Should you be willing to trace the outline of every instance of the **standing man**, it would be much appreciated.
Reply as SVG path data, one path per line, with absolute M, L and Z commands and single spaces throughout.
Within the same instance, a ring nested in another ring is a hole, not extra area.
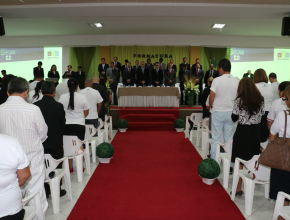
M 219 71 L 221 76 L 215 79 L 212 84 L 209 99 L 209 103 L 211 110 L 211 115 L 212 119 L 211 126 L 212 135 L 211 154 L 211 158 L 216 159 L 216 147 L 221 138 L 221 134 L 223 131 L 224 139 L 225 143 L 233 137 L 233 130 L 234 124 L 231 118 L 232 113 L 233 109 L 234 101 L 236 99 L 237 91 L 239 80 L 231 75 L 231 62 L 227 59 L 222 59 L 219 63 Z
M 207 71 L 206 72 L 204 79 L 205 87 L 208 87 L 207 83 L 208 79 L 208 78 L 212 77 L 215 78 L 219 76 L 219 75 L 218 71 L 214 69 L 214 65 L 212 64 L 210 64 L 210 69 Z
M 275 100 L 280 98 L 279 93 L 278 86 L 279 88 L 279 82 L 277 80 L 277 75 L 274 73 L 270 73 L 269 75 L 269 79 L 271 83 L 271 85 L 273 89 L 273 95 L 272 102 L 275 101 Z
M 65 113 L 63 105 L 54 99 L 55 95 L 55 86 L 53 82 L 45 81 L 47 82 L 43 82 L 41 89 L 43 97 L 40 101 L 35 102 L 34 105 L 38 106 L 41 112 L 48 127 L 48 134 L 47 132 L 48 138 L 43 142 L 44 152 L 45 154 L 49 154 L 56 160 L 60 159 L 64 157 L 63 140 L 64 131 L 66 119 L 65 118 Z M 50 194 L 50 188 L 48 183 L 44 183 L 46 195 L 47 199 Z M 60 190 L 60 198 L 66 194 L 66 190 Z M 60 163 L 57 168 L 62 168 L 62 163 Z
M 185 88 L 184 89 L 184 85 L 186 82 L 185 78 L 187 77 L 188 81 L 190 78 L 190 72 L 191 71 L 187 70 L 187 66 L 184 63 L 182 67 L 182 68 L 179 72 L 180 89 L 181 93 L 180 104 L 182 105 L 184 104 L 183 100 L 184 96 L 183 92 Z M 189 96 L 185 94 L 185 105 L 187 105 L 188 97 Z
M 159 67 L 163 72 L 165 70 L 166 66 L 163 62 L 163 58 L 160 58 L 159 61 Z M 155 63 L 155 67 L 156 69 L 156 65 Z
M 99 78 L 101 75 L 102 71 L 106 71 L 107 68 L 109 68 L 109 65 L 105 63 L 105 58 L 102 58 L 101 60 L 101 64 L 98 65 Z
M 2 79 L 3 81 L 4 79 L 5 78 L 7 74 L 6 75 L 6 70 L 2 70 L 1 72 L 3 76 Z
M 195 75 L 196 81 L 196 82 L 199 86 L 199 90 L 200 92 L 199 96 L 200 98 L 203 90 L 203 82 L 204 72 L 201 68 L 200 70 L 200 64 L 198 63 L 197 62 L 195 71 L 195 73 L 193 68 L 192 70 L 192 74 Z M 195 96 L 195 100 L 197 100 L 197 96 Z M 200 101 L 200 99 L 198 102 L 199 105 Z
M 152 64 L 151 65 L 151 60 L 149 57 L 147 60 L 147 63 L 145 67 L 146 68 L 149 70 L 149 74 L 151 75 L 151 73 L 154 68 Z
M 202 69 L 202 64 L 201 66 L 199 58 L 196 58 L 196 62 L 192 67 L 192 69 L 196 69 L 196 65 L 199 64 L 200 65 L 200 69 Z
M 135 67 L 134 65 L 133 69 L 135 73 L 135 80 L 137 80 L 137 71 L 139 67 L 140 69 L 139 60 L 136 60 L 135 63 Z
M 42 67 L 42 65 L 43 65 L 41 61 L 39 61 L 38 64 L 38 66 L 33 69 L 34 78 L 35 76 L 41 74 L 44 78 L 44 71 Z
M 68 65 L 68 71 L 67 71 L 63 74 L 62 78 L 66 78 L 67 75 L 70 75 L 71 77 L 75 77 L 75 74 L 72 70 L 72 66 L 70 65 Z
M 174 63 L 174 60 L 172 59 L 170 59 L 170 63 L 172 64 L 172 69 L 176 71 L 177 71 L 177 67 Z
M 169 62 L 167 66 L 168 68 L 164 71 L 165 85 L 165 86 L 169 86 L 174 87 L 176 82 L 176 71 L 172 69 L 172 64 L 170 63 Z
M 48 207 L 44 187 L 45 172 L 44 157 L 44 151 L 42 143 L 47 139 L 48 128 L 40 110 L 37 106 L 30 104 L 26 102 L 29 87 L 28 83 L 24 78 L 16 77 L 9 82 L 7 93 L 9 97 L 5 103 L 0 106 L 0 133 L 3 134 L 8 135 L 17 139 L 23 148 L 30 163 L 31 178 L 27 182 L 22 188 L 23 194 L 29 195 L 34 192 L 38 191 L 40 196 L 42 212 L 37 211 L 36 216 L 38 220 L 43 219 L 42 216 L 45 216 Z M 30 200 L 30 204 L 33 205 L 33 200 Z
M 185 56 L 183 59 L 183 63 L 180 64 L 179 69 L 179 70 L 183 69 L 182 65 L 185 64 L 187 68 L 187 70 L 191 71 L 190 70 L 190 65 L 191 64 L 187 63 L 187 59 Z
M 137 85 L 140 86 L 148 86 L 148 85 L 150 82 L 150 76 L 149 69 L 147 68 L 145 68 L 145 62 L 142 61 L 141 64 L 141 68 L 138 68 L 137 73 Z
M 78 67 L 78 71 L 79 72 L 75 73 L 76 78 L 79 80 L 79 85 L 80 89 L 84 89 L 85 78 L 86 78 L 85 72 L 82 71 L 82 66 L 80 66 Z
M 121 64 L 122 63 L 118 62 L 118 57 L 115 56 L 113 59 L 114 59 L 114 68 L 117 68 L 118 70 L 118 82 L 119 82 L 121 70 Z
M 123 77 L 123 73 L 126 68 L 127 70 L 127 65 L 129 61 L 128 60 L 127 58 L 125 61 L 125 66 L 124 64 L 121 68 L 122 75 Z
M 127 62 L 127 68 L 124 70 L 123 75 L 123 84 L 126 86 L 131 85 L 129 86 L 133 86 L 134 85 L 135 73 L 134 69 L 131 68 L 131 63 L 129 62 Z
M 119 80 L 119 72 L 118 68 L 115 67 L 114 62 L 111 62 L 110 65 L 110 69 L 109 67 L 106 71 L 106 75 L 107 79 L 109 76 L 110 80 L 109 78 L 110 87 L 112 90 L 114 94 L 113 93 L 114 100 L 114 104 L 117 105 L 118 105 L 118 101 L 116 91 L 117 93 L 117 87 Z
M 79 91 L 79 93 L 85 95 L 91 107 L 89 111 L 89 113 L 85 119 L 85 124 L 92 124 L 97 130 L 98 126 L 98 118 L 99 118 L 98 114 L 101 112 L 102 104 L 103 99 L 98 91 L 92 88 L 93 86 L 93 80 L 91 79 L 87 79 L 85 82 L 85 89 Z
M 155 87 L 160 86 L 162 85 L 163 81 L 163 71 L 160 67 L 160 63 L 156 62 L 155 65 L 155 70 L 152 71 L 152 85 L 153 83 Z

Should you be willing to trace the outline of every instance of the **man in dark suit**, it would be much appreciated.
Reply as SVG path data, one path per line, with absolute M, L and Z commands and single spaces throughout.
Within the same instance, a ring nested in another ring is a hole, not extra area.
M 109 78 L 110 87 L 114 94 L 113 93 L 114 97 L 114 104 L 117 105 L 118 105 L 118 101 L 116 91 L 117 91 L 117 87 L 119 80 L 119 72 L 118 68 L 116 68 L 115 69 L 114 64 L 112 61 L 110 64 L 110 69 L 109 67 L 106 71 L 106 78 Z
M 135 82 L 137 79 L 137 69 L 140 68 L 139 61 L 140 60 L 136 60 L 135 63 L 135 67 L 134 65 L 133 69 L 135 73 Z
M 204 77 L 204 81 L 205 87 L 208 87 L 207 83 L 208 79 L 208 78 L 212 77 L 215 78 L 219 76 L 219 75 L 218 71 L 214 69 L 214 65 L 212 64 L 210 64 L 210 68 L 207 72 L 206 70 L 206 73 Z
M 104 86 L 100 85 L 100 78 L 97 76 L 95 76 L 92 78 L 93 82 L 93 86 L 92 88 L 98 91 L 99 91 L 100 94 L 103 99 L 101 110 L 99 114 L 98 113 L 98 117 L 102 119 L 103 122 L 105 119 L 105 115 L 107 114 L 107 110 L 105 106 L 105 102 L 106 104 L 109 100 L 109 96 L 107 90 L 108 89 Z
M 187 66 L 187 70 L 191 71 L 190 70 L 190 65 L 191 64 L 187 63 L 187 59 L 185 56 L 183 59 L 183 63 L 180 64 L 179 69 L 179 70 L 183 69 L 182 65 L 185 64 Z
M 65 113 L 63 105 L 54 99 L 55 93 L 55 86 L 53 82 L 45 81 L 42 85 L 41 89 L 43 96 L 41 100 L 34 103 L 35 105 L 39 107 L 41 111 L 45 121 L 48 127 L 47 139 L 43 142 L 44 152 L 46 154 L 50 154 L 55 160 L 63 158 L 64 154 L 63 143 L 63 138 L 65 126 L 66 119 L 65 118 Z M 50 187 L 46 182 L 45 189 L 47 197 L 49 196 L 50 192 Z M 66 193 L 65 189 L 60 191 L 60 196 L 64 196 Z M 62 163 L 60 163 L 57 168 L 62 168 Z
M 192 70 L 195 70 L 196 69 L 196 65 L 199 64 L 200 65 L 200 69 L 202 69 L 202 64 L 201 66 L 199 58 L 196 58 L 196 63 L 192 65 Z
M 142 61 L 141 64 L 141 68 L 138 68 L 137 71 L 137 85 L 140 86 L 148 86 L 149 83 L 151 83 L 150 80 L 150 76 L 149 69 L 145 68 L 145 62 Z
M 86 77 L 85 72 L 82 71 L 82 66 L 79 66 L 78 68 L 78 72 L 75 73 L 75 77 L 78 79 L 79 83 L 79 87 L 80 89 L 84 89 L 85 87 L 84 85 Z
M 63 74 L 62 78 L 66 78 L 67 75 L 69 75 L 74 78 L 77 78 L 75 76 L 75 72 L 72 71 L 72 66 L 70 65 L 68 65 L 68 71 L 67 71 Z
M 118 57 L 115 56 L 113 59 L 114 59 L 114 68 L 117 68 L 118 69 L 119 77 L 117 78 L 120 78 L 121 68 L 121 64 L 122 63 L 118 62 Z
M 101 75 L 102 71 L 106 71 L 107 68 L 109 68 L 109 65 L 105 63 L 105 58 L 103 58 L 102 57 L 101 62 L 98 66 L 99 78 Z
M 39 61 L 38 64 L 38 66 L 33 69 L 34 78 L 36 75 L 42 74 L 43 78 L 44 76 L 44 71 L 42 67 L 42 65 L 43 65 L 41 61 Z
M 187 70 L 187 66 L 185 65 L 183 65 L 181 70 L 179 72 L 180 89 L 181 93 L 180 104 L 182 105 L 184 104 L 183 101 L 183 95 L 184 97 L 183 90 L 185 89 L 184 85 L 186 81 L 186 76 L 189 81 L 190 76 L 190 72 L 191 71 Z M 185 105 L 187 105 L 188 97 L 186 94 L 185 97 Z
M 176 82 L 176 71 L 172 69 L 172 64 L 170 63 L 168 63 L 167 67 L 168 67 L 164 72 L 165 84 L 164 82 L 165 86 L 169 86 L 174 87 Z
M 125 66 L 124 64 L 121 68 L 122 77 L 123 75 L 123 73 L 126 68 L 127 70 L 127 65 L 129 61 L 128 60 L 127 58 L 125 61 Z
M 151 62 L 151 60 L 149 57 L 147 60 L 147 64 L 145 65 L 145 69 L 146 67 L 149 71 L 150 76 L 151 74 L 151 73 L 154 68 Z
M 163 72 L 166 68 L 166 64 L 164 63 L 163 62 L 163 58 L 160 58 L 159 61 L 159 67 Z M 156 69 L 156 65 L 155 63 L 155 67 Z
M 157 86 L 161 86 L 163 82 L 163 71 L 164 70 L 160 69 L 160 63 L 156 62 L 155 65 L 155 70 L 154 70 L 150 73 L 152 73 L 152 85 L 153 83 L 155 87 Z
M 176 71 L 177 73 L 177 67 L 174 63 L 173 59 L 170 59 L 170 63 L 172 64 L 172 69 Z
M 130 62 L 127 62 L 127 68 L 124 70 L 123 75 L 123 84 L 126 86 L 130 85 L 132 86 L 134 85 L 135 73 L 134 69 L 132 69 L 131 64 Z
M 253 74 L 251 74 L 251 70 L 247 70 L 249 71 L 243 75 L 243 79 L 244 77 L 248 77 L 252 79 L 253 81 Z
M 196 65 L 196 69 L 194 69 L 196 70 L 192 69 L 192 75 L 194 75 L 196 79 L 196 82 L 199 86 L 199 90 L 200 92 L 199 97 L 201 96 L 203 89 L 202 85 L 203 85 L 204 72 L 201 68 L 200 70 L 200 65 L 198 62 Z M 195 100 L 197 100 L 196 97 L 195 95 Z

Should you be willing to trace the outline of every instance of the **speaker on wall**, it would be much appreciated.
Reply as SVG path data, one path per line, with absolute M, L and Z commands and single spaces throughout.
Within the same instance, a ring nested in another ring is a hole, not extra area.
M 282 21 L 282 26 L 281 35 L 284 36 L 290 36 L 290 17 L 284 17 Z
M 5 35 L 4 22 L 2 17 L 0 17 L 0 36 L 1 36 Z

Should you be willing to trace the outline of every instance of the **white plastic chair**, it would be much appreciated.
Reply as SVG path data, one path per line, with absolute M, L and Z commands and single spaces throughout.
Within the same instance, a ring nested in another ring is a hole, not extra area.
M 37 191 L 33 193 L 32 193 L 28 196 L 22 199 L 22 206 L 24 210 L 25 208 L 25 212 L 24 219 L 22 220 L 32 220 L 35 216 L 37 212 L 38 216 L 38 217 L 42 218 L 38 220 L 42 220 L 46 219 L 44 217 L 42 208 L 40 199 L 39 192 Z M 32 198 L 33 200 L 33 207 L 32 205 L 26 206 L 26 205 Z
M 231 160 L 231 152 L 232 152 L 231 148 L 233 140 L 234 139 L 230 139 L 227 143 L 223 144 L 219 143 L 217 144 L 216 153 L 216 160 L 219 165 L 220 165 L 221 161 L 223 162 L 223 186 L 224 188 L 228 188 L 229 176 Z M 220 147 L 223 147 L 225 151 L 225 153 L 220 153 Z
M 50 188 L 52 201 L 53 211 L 54 214 L 58 214 L 59 212 L 60 196 L 60 182 L 63 176 L 64 178 L 67 192 L 69 200 L 72 201 L 71 183 L 69 167 L 68 161 L 67 157 L 66 157 L 56 160 L 49 154 L 45 154 L 44 156 L 45 160 L 46 173 L 45 178 L 45 182 L 50 184 Z M 61 169 L 56 168 L 62 161 L 63 163 L 63 168 Z M 55 174 L 53 178 L 50 178 L 49 175 L 52 172 L 56 173 Z
M 239 177 L 241 177 L 244 183 L 245 201 L 245 214 L 247 215 L 251 215 L 252 211 L 252 207 L 254 194 L 255 184 L 261 184 L 265 186 L 265 198 L 269 198 L 269 188 L 270 172 L 270 168 L 264 166 L 260 164 L 258 168 L 258 171 L 256 168 L 258 164 L 258 160 L 260 155 L 255 155 L 251 160 L 247 161 L 237 158 L 235 160 L 235 164 L 233 178 L 232 193 L 231 198 L 234 202 L 235 196 L 235 194 Z M 239 168 L 240 162 L 244 164 L 244 165 L 248 170 L 245 169 L 241 170 Z M 251 173 L 248 172 L 250 171 Z
M 289 199 L 290 201 L 290 195 L 287 194 L 283 192 L 278 192 L 278 194 L 276 202 L 273 216 L 273 220 L 277 220 L 278 216 L 280 216 L 284 218 L 286 220 L 290 220 L 290 206 L 284 206 L 284 202 L 285 198 Z
M 202 123 L 201 130 L 202 146 L 202 150 L 205 150 L 206 149 L 206 145 L 208 144 L 209 135 L 208 128 L 209 122 L 209 118 L 204 118 L 203 122 Z
M 105 124 L 104 129 L 104 134 L 105 132 L 104 137 L 105 138 L 107 138 L 103 141 L 108 142 L 108 136 L 110 131 L 110 136 L 112 139 L 112 116 L 109 116 L 105 115 L 105 119 L 104 124 Z M 109 123 L 108 121 L 109 119 Z
M 101 119 L 99 119 L 99 124 L 98 129 L 94 129 L 96 128 L 92 125 L 86 125 L 86 129 L 85 138 L 91 144 L 92 156 L 93 163 L 96 163 L 96 149 L 99 144 L 103 143 L 103 132 L 100 131 L 100 127 L 103 127 L 103 123 Z M 97 132 L 98 134 L 98 136 L 97 137 L 93 137 Z
M 196 144 L 196 148 L 199 145 L 201 136 L 201 131 L 203 119 L 202 118 L 202 113 L 192 113 L 189 118 L 193 123 L 194 124 L 191 132 L 190 133 L 190 139 L 192 142 L 193 133 L 194 132 L 192 132 L 194 128 L 197 128 L 197 133 Z
M 82 141 L 77 138 L 79 137 L 75 136 L 63 136 L 64 150 L 64 156 L 67 157 L 69 158 L 67 159 L 71 159 L 75 158 L 77 170 L 78 182 L 82 182 L 83 180 L 83 155 L 85 158 L 87 174 L 91 175 L 90 168 L 90 162 L 89 145 L 87 140 Z M 77 155 L 76 157 L 75 152 L 76 151 L 81 147 L 84 142 L 86 144 L 86 148 L 83 154 Z

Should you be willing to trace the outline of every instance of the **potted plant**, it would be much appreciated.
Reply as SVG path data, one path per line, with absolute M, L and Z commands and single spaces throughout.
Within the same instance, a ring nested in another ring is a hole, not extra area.
M 182 132 L 184 130 L 185 126 L 185 122 L 181 119 L 177 119 L 174 123 L 174 126 L 177 132 Z
M 125 119 L 120 119 L 117 124 L 117 126 L 120 132 L 126 132 L 126 130 L 128 127 L 128 121 Z
M 98 146 L 96 150 L 96 155 L 98 158 L 101 164 L 102 163 L 110 163 L 111 158 L 112 158 L 114 153 L 114 149 L 112 145 L 110 143 L 104 142 L 99 145 Z
M 188 78 L 185 74 L 184 78 L 185 78 L 184 90 L 184 94 L 188 96 L 188 105 L 189 107 L 193 107 L 194 103 L 194 95 L 199 95 L 200 92 L 198 88 L 199 88 L 199 85 L 196 85 L 195 77 L 194 76 L 189 79 Z
M 215 160 L 210 158 L 206 158 L 199 164 L 198 168 L 198 172 L 200 176 L 201 177 L 203 182 L 208 185 L 212 185 L 217 177 L 219 176 L 220 172 L 220 168 L 218 164 Z

